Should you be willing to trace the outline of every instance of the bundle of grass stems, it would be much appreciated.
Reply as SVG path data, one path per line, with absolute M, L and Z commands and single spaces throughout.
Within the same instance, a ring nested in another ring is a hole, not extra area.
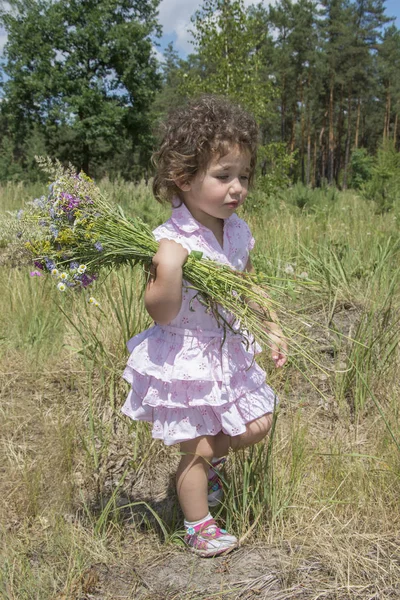
M 49 226 L 49 211 L 54 219 L 63 220 L 74 235 L 75 243 L 62 244 L 60 234 L 44 235 L 47 241 L 46 256 L 40 255 L 39 246 L 30 240 L 29 246 L 37 260 L 50 260 L 62 268 L 71 263 L 83 264 L 91 273 L 102 273 L 114 270 L 125 264 L 142 264 L 145 270 L 149 270 L 158 245 L 149 227 L 139 218 L 126 217 L 121 207 L 109 203 L 92 180 L 82 173 L 77 176 L 72 166 L 66 169 L 57 161 L 53 162 L 47 158 L 38 158 L 39 165 L 54 178 L 49 197 L 39 210 L 35 207 L 34 218 Z M 268 326 L 276 312 L 282 312 L 283 304 L 270 297 L 271 290 L 282 292 L 284 288 L 272 280 L 254 273 L 236 271 L 230 267 L 205 258 L 198 252 L 191 252 L 183 266 L 183 277 L 199 295 L 199 299 L 211 311 L 222 326 L 236 333 L 240 332 L 249 334 L 265 348 L 271 345 Z M 289 349 L 315 364 L 315 360 L 299 345 L 297 333 L 281 323 Z M 71 189 L 76 196 L 76 202 L 71 204 L 73 208 L 60 210 L 60 196 L 68 194 L 71 199 Z M 75 210 L 80 198 L 89 198 L 90 202 L 82 213 Z M 227 320 L 226 312 L 233 317 Z M 235 322 L 235 329 L 230 325 Z

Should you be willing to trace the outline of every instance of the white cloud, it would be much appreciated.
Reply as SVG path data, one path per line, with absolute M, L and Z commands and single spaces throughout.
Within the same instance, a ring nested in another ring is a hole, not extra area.
M 190 33 L 191 25 L 190 17 L 201 7 L 202 3 L 200 0 L 161 0 L 159 7 L 159 21 L 162 26 L 164 35 L 176 34 L 176 40 L 173 44 L 177 50 L 186 54 L 193 50 L 193 45 L 189 42 L 192 38 Z M 255 0 L 244 0 L 245 6 L 259 3 Z M 267 5 L 275 2 L 275 0 L 263 0 L 262 4 Z

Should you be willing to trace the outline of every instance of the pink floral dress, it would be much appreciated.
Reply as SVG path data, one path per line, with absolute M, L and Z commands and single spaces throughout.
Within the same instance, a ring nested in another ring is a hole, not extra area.
M 163 440 L 166 446 L 205 435 L 216 435 L 220 430 L 232 437 L 245 432 L 247 423 L 273 410 L 277 400 L 274 392 L 265 382 L 266 375 L 254 360 L 254 354 L 260 352 L 259 346 L 246 340 L 243 336 L 223 329 L 198 299 L 195 292 L 184 280 L 183 285 L 182 305 L 179 314 L 166 326 L 155 325 L 130 339 L 127 344 L 130 354 L 123 376 L 132 387 L 121 411 L 134 420 L 143 420 L 153 423 L 152 436 Z M 194 219 L 184 204 L 173 209 L 171 218 L 153 231 L 157 240 L 164 238 L 172 239 L 181 244 L 189 251 L 195 250 L 203 252 L 203 256 L 228 265 L 238 270 L 245 270 L 250 250 L 254 247 L 254 240 L 246 223 L 234 214 L 224 221 L 223 248 L 218 243 L 213 233 Z

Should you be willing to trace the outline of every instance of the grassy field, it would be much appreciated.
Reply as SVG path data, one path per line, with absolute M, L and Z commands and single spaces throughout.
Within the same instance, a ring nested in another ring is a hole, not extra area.
M 85 599 L 190 600 L 267 598 L 271 600 L 382 599 L 400 597 L 400 425 L 399 404 L 400 270 L 399 210 L 380 214 L 375 204 L 353 194 L 328 189 L 311 192 L 297 187 L 272 200 L 254 192 L 244 215 L 257 241 L 252 257 L 256 268 L 268 275 L 297 281 L 312 280 L 319 284 L 299 294 L 287 283 L 287 307 L 300 313 L 305 324 L 298 336 L 315 360 L 326 366 L 323 372 L 297 354 L 283 370 L 275 371 L 266 353 L 260 360 L 281 400 L 270 441 L 230 457 L 227 473 L 226 501 L 217 518 L 242 539 L 241 549 L 224 558 L 203 560 L 182 551 L 182 518 L 174 490 L 174 474 L 179 458 L 178 451 L 151 439 L 148 424 L 132 422 L 119 413 L 128 389 L 121 376 L 127 356 L 124 342 L 150 324 L 139 297 L 144 282 L 140 270 L 126 268 L 108 277 L 93 293 L 100 302 L 101 312 L 88 304 L 84 295 L 61 294 L 48 278 L 33 276 L 20 242 L 30 231 L 16 215 L 33 198 L 46 192 L 44 186 L 9 185 L 0 189 L 0 266 L 2 283 L 0 297 L 1 490 L 0 503 L 0 598 L 7 600 L 81 600 Z M 167 217 L 169 211 L 156 204 L 145 184 L 102 181 L 100 186 L 131 215 L 139 215 L 154 227 Z

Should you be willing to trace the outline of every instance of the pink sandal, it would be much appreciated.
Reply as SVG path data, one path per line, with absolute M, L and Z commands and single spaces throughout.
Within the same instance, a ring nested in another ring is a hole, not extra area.
M 223 529 L 218 527 L 214 519 L 210 519 L 204 523 L 193 527 L 188 527 L 186 532 L 185 541 L 190 551 L 202 557 L 211 557 L 229 552 L 238 546 L 238 541 L 236 537 L 229 534 Z

